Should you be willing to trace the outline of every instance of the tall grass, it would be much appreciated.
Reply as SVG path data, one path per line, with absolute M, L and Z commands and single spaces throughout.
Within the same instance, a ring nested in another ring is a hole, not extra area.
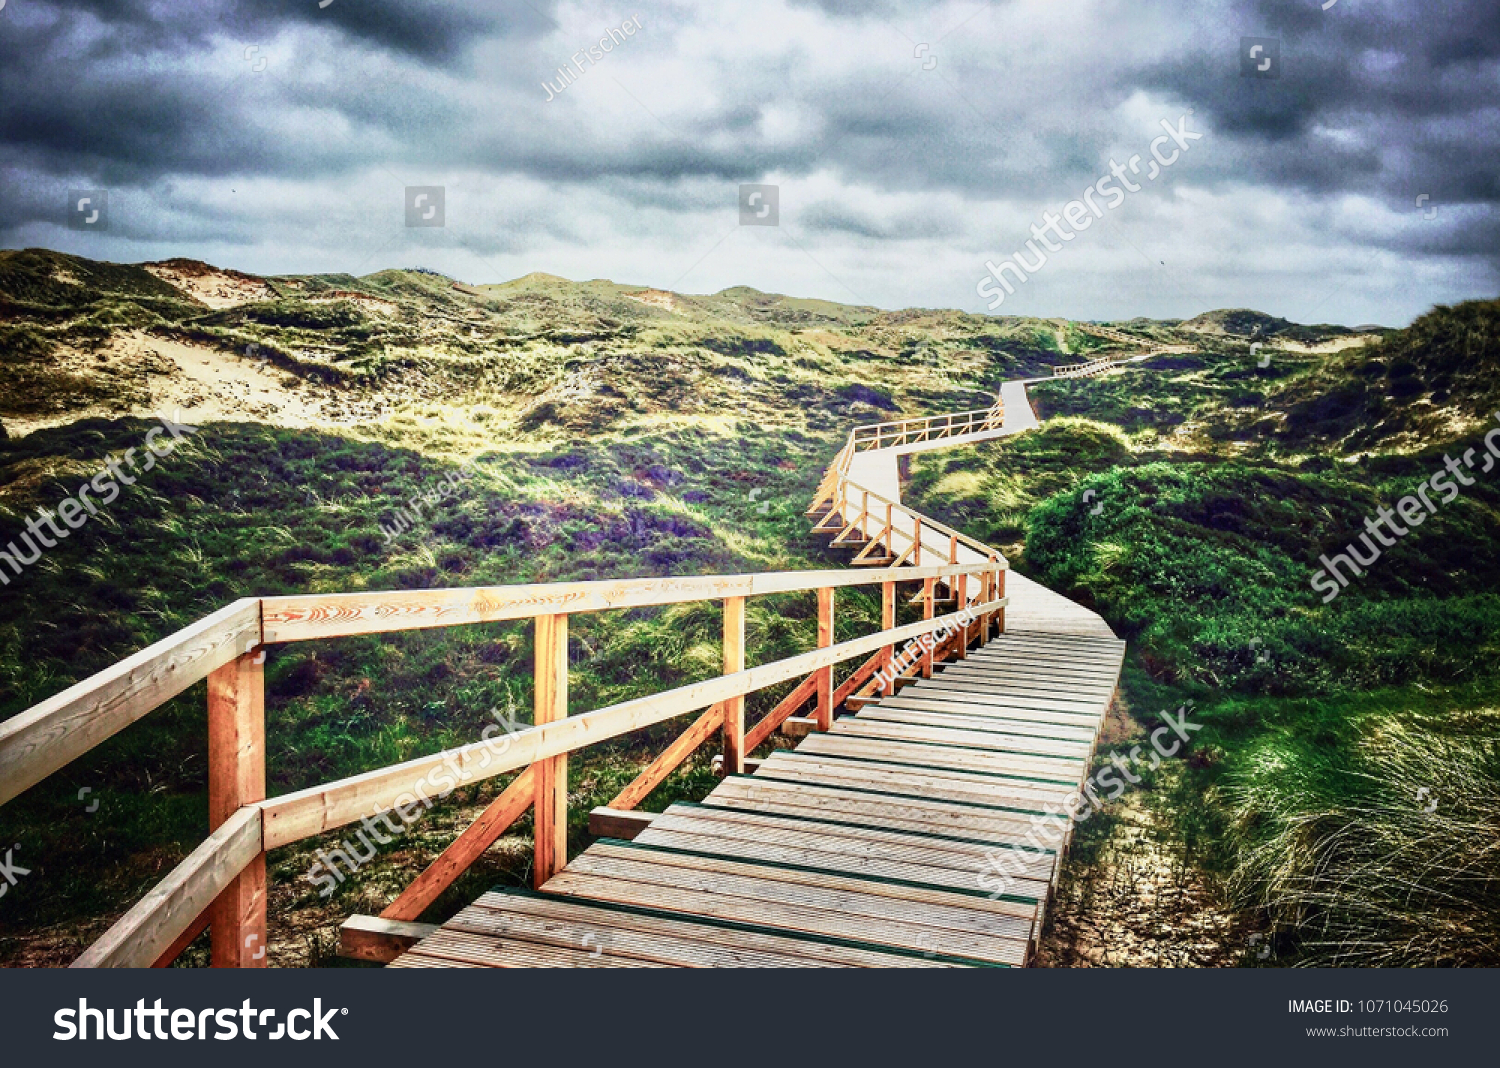
M 1446 738 L 1389 721 L 1363 739 L 1351 752 L 1280 739 L 1259 746 L 1247 772 L 1225 793 L 1242 847 L 1231 886 L 1240 904 L 1263 910 L 1298 964 L 1396 967 L 1494 965 L 1500 954 L 1500 744 L 1492 738 Z

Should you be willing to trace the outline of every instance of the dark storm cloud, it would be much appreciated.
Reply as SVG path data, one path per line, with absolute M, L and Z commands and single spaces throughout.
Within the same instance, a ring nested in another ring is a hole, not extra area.
M 665 283 L 699 259 L 706 218 L 732 220 L 736 182 L 780 181 L 787 223 L 878 270 L 877 250 L 934 241 L 970 265 L 1014 247 L 1032 220 L 1076 197 L 1116 159 L 1143 152 L 1162 121 L 1188 112 L 1205 138 L 1165 180 L 1075 247 L 1162 263 L 1138 250 L 1161 234 L 1197 235 L 1277 220 L 1287 244 L 1312 245 L 1322 233 L 1349 249 L 1500 266 L 1495 237 L 1500 187 L 1500 3 L 1458 0 L 1439 8 L 1390 0 L 1340 0 L 1326 12 L 1317 0 L 1104 0 L 854 4 L 824 0 L 641 7 L 643 29 L 549 102 L 541 83 L 635 10 L 579 1 L 332 0 L 168 2 L 164 0 L 11 0 L 0 17 L 0 175 L 14 192 L 0 200 L 0 240 L 49 239 L 61 188 L 100 184 L 141 209 L 116 230 L 184 242 L 208 228 L 227 242 L 308 243 L 357 261 L 380 247 L 376 233 L 349 237 L 351 224 L 381 216 L 401 185 L 467 181 L 488 228 L 463 239 L 496 255 L 554 239 L 639 248 L 643 235 L 664 242 Z M 1284 71 L 1275 81 L 1240 77 L 1240 36 L 1281 37 Z M 1413 223 L 1419 195 L 1440 206 L 1438 219 Z M 273 62 L 253 74 L 246 48 Z M 449 217 L 468 218 L 455 192 Z M 1145 232 L 1123 233 L 1133 213 Z

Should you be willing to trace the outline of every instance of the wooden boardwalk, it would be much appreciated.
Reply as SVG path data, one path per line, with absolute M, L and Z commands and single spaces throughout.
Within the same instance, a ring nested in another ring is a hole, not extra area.
M 75 967 L 169 966 L 206 929 L 215 966 L 266 966 L 269 850 L 323 838 L 329 872 L 358 865 L 325 837 L 392 809 L 399 813 L 446 797 L 443 785 L 512 776 L 493 802 L 376 916 L 352 916 L 343 924 L 341 953 L 398 967 L 665 966 L 1019 966 L 1030 962 L 1072 827 L 1062 815 L 1087 778 L 1125 650 L 1098 615 L 1011 571 L 999 551 L 901 503 L 898 461 L 905 454 L 988 441 L 1037 427 L 1022 382 L 1007 382 L 990 408 L 855 427 L 827 470 L 807 511 L 815 529 L 856 554 L 845 569 L 241 598 L 0 724 L 0 806 L 203 679 L 207 685 L 209 835 L 75 960 Z M 266 645 L 510 621 L 529 623 L 534 633 L 532 722 L 497 745 L 487 729 L 482 739 L 268 798 L 264 666 Z M 723 674 L 578 713 L 568 702 L 570 617 L 707 601 L 722 603 Z M 568 754 L 692 713 L 694 721 L 606 805 L 589 814 L 599 839 L 568 858 Z M 489 892 L 439 928 L 416 922 L 526 812 L 533 816 L 533 889 Z M 754 597 L 815 594 L 817 648 L 747 667 L 746 603 Z M 714 738 L 727 776 L 704 800 L 652 814 L 635 811 L 693 752 Z M 836 592 L 868 585 L 880 589 L 880 630 L 837 639 Z M 747 725 L 746 696 L 788 684 L 776 706 Z M 757 760 L 777 730 L 800 741 Z
M 938 672 L 835 722 L 831 732 L 809 734 L 793 750 L 776 752 L 751 775 L 727 777 L 701 804 L 674 804 L 632 841 L 602 839 L 573 860 L 540 891 L 498 891 L 487 894 L 395 961 L 392 967 L 663 966 L 1020 966 L 1029 961 L 1061 855 L 1025 846 L 1034 814 L 1059 810 L 1084 779 L 1117 678 L 1125 646 L 1100 623 L 1095 634 L 1078 633 L 1083 609 L 1063 601 L 1059 630 L 1012 630 Z M 1023 847 L 1025 865 L 998 901 L 982 886 L 997 886 L 987 853 Z M 1016 598 L 1040 625 L 1053 593 Z

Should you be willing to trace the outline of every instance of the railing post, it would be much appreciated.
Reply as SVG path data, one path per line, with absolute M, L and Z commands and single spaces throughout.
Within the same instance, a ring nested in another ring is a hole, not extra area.
M 921 542 L 922 532 L 921 516 L 914 517 L 914 528 L 913 535 L 914 539 L 913 554 L 913 566 L 917 567 L 921 567 L 921 556 L 922 546 Z
M 832 695 L 833 691 L 833 665 L 818 669 L 816 723 L 818 731 L 827 731 L 831 729 L 833 717 Z M 831 587 L 817 589 L 818 623 L 818 648 L 826 648 L 834 644 L 834 628 L 835 590 Z
M 889 631 L 895 628 L 895 600 L 896 584 L 893 580 L 882 583 L 882 631 Z M 894 665 L 895 646 L 891 644 L 884 647 L 882 651 L 883 669 L 887 679 L 881 686 L 881 692 L 887 696 L 895 694 L 897 690 L 891 671 Z
M 981 590 L 980 601 L 987 604 L 992 598 L 994 575 L 994 571 L 985 571 L 981 577 Z M 981 617 L 980 624 L 980 645 L 982 646 L 988 643 L 990 639 L 990 614 L 987 610 Z
M 1007 572 L 1004 568 L 996 571 L 996 586 L 994 599 L 1001 600 L 1005 599 L 1006 578 Z M 995 612 L 996 619 L 997 633 L 1002 634 L 1006 633 L 1005 616 L 1005 610 L 1003 606 Z
M 265 800 L 264 681 L 264 652 L 244 654 L 210 673 L 207 679 L 209 764 L 209 830 L 218 830 L 240 807 Z M 266 867 L 264 850 L 209 906 L 211 933 L 211 962 L 214 967 L 266 967 Z
M 923 616 L 924 620 L 930 620 L 934 618 L 935 610 L 936 579 L 928 578 L 924 580 L 924 609 Z M 929 633 L 924 641 L 925 647 L 922 657 L 922 676 L 929 679 L 933 676 L 934 659 L 932 635 Z
M 741 595 L 725 598 L 723 622 L 723 667 L 726 675 L 743 671 L 745 667 L 745 614 L 746 598 Z M 723 707 L 723 764 L 725 775 L 744 775 L 745 697 L 739 696 L 725 701 Z
M 966 598 L 968 574 L 962 573 L 955 577 L 955 610 L 962 611 L 966 606 L 967 596 Z M 968 639 L 968 626 L 964 625 L 959 636 L 956 659 L 962 660 L 966 658 Z
M 893 504 L 888 502 L 886 506 L 885 537 L 885 546 L 887 558 L 894 556 L 893 527 Z
M 538 760 L 533 766 L 535 771 L 533 884 L 538 890 L 567 864 L 567 755 Z M 566 719 L 568 694 L 567 614 L 536 616 L 534 680 L 534 726 Z

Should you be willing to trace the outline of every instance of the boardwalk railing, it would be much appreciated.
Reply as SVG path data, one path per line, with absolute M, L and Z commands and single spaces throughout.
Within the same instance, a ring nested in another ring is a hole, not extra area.
M 1066 365 L 1059 365 L 1052 368 L 1053 377 L 1065 377 L 1069 378 L 1088 377 L 1105 372 L 1119 363 L 1123 362 L 1129 357 L 1119 356 L 1106 356 L 1088 362 Z
M 890 660 L 896 645 L 958 624 L 957 614 L 894 626 L 895 582 L 974 579 L 998 591 L 1003 560 L 882 571 L 815 571 L 240 600 L 0 725 L 0 802 L 8 801 L 200 680 L 208 680 L 210 836 L 80 957 L 75 966 L 168 965 L 206 927 L 212 927 L 212 960 L 218 966 L 261 966 L 266 956 L 266 851 L 354 823 L 377 812 L 417 806 L 431 785 L 457 777 L 465 783 L 521 772 L 480 817 L 382 914 L 390 920 L 414 919 L 526 810 L 535 808 L 535 881 L 538 887 L 566 864 L 566 762 L 569 752 L 701 709 L 708 710 L 612 804 L 631 808 L 709 736 L 722 735 L 726 772 L 742 772 L 746 755 L 804 703 L 815 701 L 816 724 L 826 730 L 842 697 Z M 263 645 L 523 619 L 534 620 L 536 636 L 534 725 L 509 735 L 499 747 L 489 739 L 281 796 L 266 798 Z M 568 615 L 710 600 L 724 603 L 724 675 L 571 717 L 567 708 Z M 743 614 L 748 597 L 816 590 L 819 607 L 819 647 L 811 652 L 746 669 Z M 873 584 L 886 591 L 883 630 L 835 645 L 832 637 L 835 589 Z M 761 689 L 800 678 L 801 682 L 775 710 L 746 731 L 744 697 Z M 841 687 L 834 686 L 834 666 L 868 657 Z M 1006 603 L 998 597 L 970 608 L 987 623 Z
M 214 966 L 262 967 L 266 960 L 267 851 L 329 832 L 392 809 L 402 812 L 427 800 L 427 787 L 460 779 L 465 784 L 519 771 L 489 807 L 381 914 L 388 921 L 413 921 L 522 815 L 534 809 L 534 885 L 540 887 L 567 864 L 567 754 L 696 711 L 699 717 L 606 808 L 631 810 L 711 736 L 721 737 L 725 773 L 744 773 L 746 756 L 810 703 L 809 729 L 830 730 L 835 707 L 866 694 L 894 692 L 895 647 L 930 635 L 910 673 L 931 676 L 934 664 L 1004 630 L 1006 562 L 996 550 L 848 480 L 854 453 L 999 429 L 1004 414 L 998 401 L 991 409 L 857 428 L 831 464 L 809 512 L 826 512 L 817 529 L 839 532 L 835 544 L 862 543 L 857 563 L 884 567 L 882 571 L 810 571 L 241 599 L 0 724 L 0 805 L 9 801 L 201 680 L 207 680 L 209 836 L 74 963 L 76 967 L 170 965 L 203 930 L 210 929 Z M 535 628 L 533 725 L 496 743 L 491 738 L 291 793 L 267 798 L 264 674 L 265 647 L 272 644 L 527 619 Z M 568 715 L 568 616 L 701 601 L 723 602 L 723 675 L 577 715 Z M 744 608 L 751 597 L 811 591 L 818 597 L 817 649 L 747 669 Z M 882 591 L 882 630 L 835 644 L 836 589 L 879 584 Z M 801 680 L 774 709 L 747 730 L 745 696 L 793 680 Z M 923 620 L 896 626 L 896 584 L 922 582 Z M 939 581 L 958 612 L 937 616 Z M 856 659 L 860 665 L 837 685 L 835 667 Z
M 858 451 L 896 447 L 984 432 L 998 430 L 1003 422 L 1003 408 L 998 400 L 990 408 L 909 420 L 901 420 L 857 427 L 851 432 L 850 439 L 854 449 Z

